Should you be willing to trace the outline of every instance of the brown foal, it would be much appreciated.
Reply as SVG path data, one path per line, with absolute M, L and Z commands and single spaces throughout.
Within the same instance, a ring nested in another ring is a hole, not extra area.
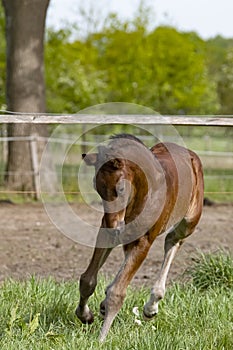
M 87 165 L 91 165 L 95 167 L 94 187 L 102 198 L 104 213 L 96 242 L 96 246 L 90 263 L 86 271 L 81 275 L 80 284 L 80 300 L 76 312 L 79 319 L 84 323 L 92 323 L 94 319 L 93 315 L 87 304 L 88 299 L 93 293 L 97 284 L 97 274 L 114 247 L 121 244 L 123 248 L 125 257 L 121 267 L 114 280 L 106 289 L 106 296 L 100 307 L 100 312 L 104 319 L 100 340 L 104 340 L 115 317 L 123 304 L 127 287 L 145 258 L 153 242 L 158 235 L 166 232 L 164 260 L 158 277 L 152 289 L 149 301 L 145 304 L 143 312 L 145 319 L 150 319 L 157 314 L 159 301 L 164 297 L 166 280 L 173 259 L 184 239 L 193 232 L 200 218 L 203 204 L 203 175 L 201 163 L 197 155 L 193 152 L 185 148 L 172 143 L 160 143 L 149 149 L 138 139 L 132 135 L 126 134 L 120 134 L 111 138 L 107 146 L 100 146 L 97 153 L 82 155 Z

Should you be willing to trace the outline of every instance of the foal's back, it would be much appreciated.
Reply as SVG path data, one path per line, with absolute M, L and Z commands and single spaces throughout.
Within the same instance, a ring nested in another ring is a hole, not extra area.
M 166 208 L 171 211 L 169 219 L 165 228 L 168 229 L 172 226 L 176 225 L 182 218 L 187 217 L 189 221 L 193 221 L 194 227 L 201 215 L 203 204 L 203 190 L 204 186 L 202 165 L 200 160 L 196 153 L 176 144 L 167 142 L 168 143 L 159 143 L 152 147 L 151 150 L 160 164 L 164 172 L 167 186 L 167 204 Z

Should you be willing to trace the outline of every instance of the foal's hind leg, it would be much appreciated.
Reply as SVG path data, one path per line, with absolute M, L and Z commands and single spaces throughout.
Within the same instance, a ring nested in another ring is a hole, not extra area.
M 165 294 L 166 282 L 169 270 L 172 262 L 184 238 L 191 234 L 194 228 L 186 222 L 188 221 L 184 218 L 175 229 L 167 234 L 165 241 L 165 253 L 163 262 L 162 267 L 160 271 L 159 276 L 152 289 L 151 292 L 150 300 L 145 304 L 144 309 L 144 315 L 146 320 L 150 319 L 158 313 L 158 305 L 159 301 L 163 298 Z

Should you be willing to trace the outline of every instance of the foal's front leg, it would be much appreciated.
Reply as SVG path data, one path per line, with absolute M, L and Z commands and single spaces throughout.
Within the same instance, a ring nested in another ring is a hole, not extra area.
M 123 303 L 126 294 L 126 290 L 128 285 L 148 253 L 151 244 L 146 237 L 142 237 L 136 242 L 134 242 L 128 245 L 124 246 L 125 255 L 125 259 L 122 266 L 119 271 L 112 284 L 107 288 L 105 300 L 101 304 L 101 312 L 104 317 L 104 323 L 101 332 L 100 337 L 100 341 L 104 341 L 110 328 L 113 321 L 121 307 Z
M 96 247 L 94 251 L 93 256 L 89 265 L 86 271 L 81 275 L 80 282 L 80 299 L 79 304 L 76 310 L 76 316 L 80 319 L 82 323 L 87 323 L 89 324 L 93 322 L 94 318 L 93 314 L 89 308 L 87 304 L 89 297 L 93 294 L 97 284 L 97 275 L 99 270 L 102 266 L 111 252 L 112 248 L 98 248 Z

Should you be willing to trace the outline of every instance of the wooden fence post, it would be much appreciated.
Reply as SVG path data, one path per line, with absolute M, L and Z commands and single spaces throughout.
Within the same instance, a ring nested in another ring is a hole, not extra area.
M 37 143 L 38 139 L 36 134 L 35 134 L 31 136 L 30 143 L 31 157 L 32 163 L 32 167 L 34 180 L 35 194 L 35 198 L 37 201 L 40 197 L 40 193 L 39 178 L 39 167 L 38 154 Z

